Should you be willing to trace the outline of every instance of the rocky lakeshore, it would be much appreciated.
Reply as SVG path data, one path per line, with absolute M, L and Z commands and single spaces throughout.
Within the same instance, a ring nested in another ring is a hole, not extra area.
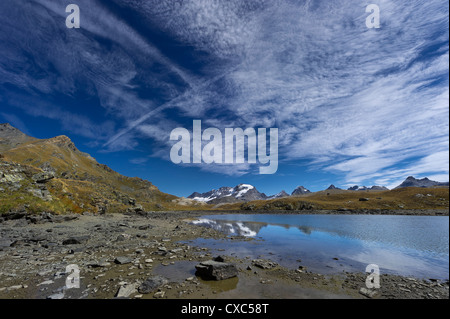
M 273 299 L 280 298 L 291 299 L 306 298 L 441 299 L 449 299 L 449 282 L 431 279 L 427 280 L 390 275 L 381 275 L 381 288 L 370 290 L 365 288 L 366 273 L 345 273 L 334 275 L 323 275 L 310 272 L 306 269 L 287 269 L 267 259 L 235 258 L 224 250 L 219 261 L 234 265 L 238 275 L 220 281 L 210 280 L 196 276 L 196 267 L 201 263 L 209 265 L 212 259 L 219 260 L 207 248 L 190 245 L 189 241 L 199 238 L 208 238 L 238 241 L 251 239 L 243 237 L 229 237 L 218 231 L 190 224 L 186 221 L 205 214 L 205 212 L 157 212 L 95 215 L 91 214 L 55 215 L 50 214 L 30 215 L 18 212 L 3 215 L 0 221 L 0 299 L 102 299 L 121 298 L 162 299 L 251 298 L 258 299 L 269 298 Z M 70 286 L 71 280 L 79 276 L 79 288 Z M 429 211 L 429 215 L 440 215 L 443 213 Z

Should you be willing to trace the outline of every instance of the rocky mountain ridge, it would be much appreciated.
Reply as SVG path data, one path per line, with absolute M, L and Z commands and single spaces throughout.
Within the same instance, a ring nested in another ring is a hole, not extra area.
M 98 162 L 88 154 L 80 151 L 68 136 L 59 136 L 47 139 L 39 139 L 27 136 L 17 129 L 8 124 L 0 124 L 0 203 L 0 214 L 13 210 L 25 210 L 35 213 L 45 212 L 62 213 L 73 212 L 77 213 L 88 212 L 94 213 L 139 211 L 168 210 L 176 208 L 183 209 L 179 206 L 203 206 L 196 201 L 184 201 L 182 205 L 177 197 L 162 192 L 150 182 L 136 177 L 127 177 L 116 172 L 107 166 Z

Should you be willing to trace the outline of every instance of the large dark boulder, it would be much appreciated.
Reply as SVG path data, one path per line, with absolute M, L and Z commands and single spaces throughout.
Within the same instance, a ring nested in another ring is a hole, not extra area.
M 197 269 L 196 275 L 206 280 L 218 280 L 216 281 L 232 278 L 238 276 L 238 268 L 233 264 L 211 260 L 209 261 L 202 262 L 194 267 Z
M 138 288 L 138 292 L 142 294 L 147 294 L 157 290 L 160 287 L 168 283 L 168 281 L 166 278 L 159 276 L 155 276 L 149 278 L 142 283 Z

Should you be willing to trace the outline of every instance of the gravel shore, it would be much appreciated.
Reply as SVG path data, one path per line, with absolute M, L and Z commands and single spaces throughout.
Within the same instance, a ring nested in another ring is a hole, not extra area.
M 219 281 L 205 281 L 195 275 L 195 264 L 214 258 L 207 248 L 190 246 L 188 242 L 197 238 L 233 240 L 250 240 L 237 237 L 231 239 L 217 231 L 189 224 L 186 220 L 208 214 L 231 213 L 219 211 L 203 212 L 157 212 L 136 214 L 76 215 L 56 216 L 44 214 L 38 216 L 14 215 L 4 216 L 0 222 L 0 299 L 56 299 L 67 298 L 78 299 L 143 298 L 194 299 L 211 298 L 252 298 L 256 299 L 271 298 L 332 298 L 449 299 L 449 281 L 427 280 L 390 275 L 381 275 L 381 288 L 369 290 L 365 288 L 366 273 L 346 273 L 335 275 L 316 274 L 300 269 L 287 269 L 269 261 L 256 261 L 248 258 L 240 259 L 228 255 L 223 251 L 225 261 L 237 265 L 238 277 Z M 443 215 L 442 211 L 399 211 L 398 214 L 423 215 Z M 78 282 L 67 280 L 76 277 L 77 273 L 68 273 L 75 268 L 79 273 L 79 288 L 70 288 Z M 320 211 L 319 213 L 349 213 L 340 211 Z

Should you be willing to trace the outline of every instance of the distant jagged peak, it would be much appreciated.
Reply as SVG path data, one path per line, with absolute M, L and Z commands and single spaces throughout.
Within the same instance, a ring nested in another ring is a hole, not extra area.
M 30 137 L 15 127 L 8 123 L 0 123 L 0 138 L 13 138 L 16 136 L 26 136 L 30 138 L 31 139 L 35 139 L 31 137 Z
M 0 123 L 0 130 L 13 129 L 17 129 L 15 128 L 8 123 Z
M 375 185 L 371 187 L 361 186 L 356 185 L 351 187 L 350 187 L 346 190 L 353 191 L 360 191 L 377 190 L 387 190 L 389 189 L 384 186 L 379 186 Z
M 416 179 L 416 178 L 412 176 L 408 176 L 403 183 L 402 183 L 398 186 L 395 188 L 415 187 L 426 187 L 445 186 L 449 186 L 449 182 L 439 182 L 430 180 L 429 178 L 425 177 L 421 179 Z
M 214 189 L 205 193 L 201 193 L 195 192 L 187 198 L 192 199 L 199 201 L 206 202 L 216 201 L 217 202 L 222 199 L 223 199 L 229 202 L 231 199 L 242 201 L 248 201 L 253 200 L 266 199 L 267 197 L 264 193 L 260 193 L 253 185 L 247 184 L 240 184 L 234 187 L 222 187 L 218 189 Z
M 349 187 L 348 190 L 355 191 L 363 191 L 369 189 L 365 186 L 361 186 L 355 185 L 356 186 Z
M 307 189 L 303 186 L 299 186 L 290 194 L 294 196 L 295 195 L 300 195 L 304 194 L 311 193 L 310 190 Z
M 20 146 L 20 145 L 38 140 L 38 139 L 29 136 L 13 126 L 8 123 L 0 123 L 0 151 L 6 151 L 13 148 Z
M 273 195 L 266 198 L 268 199 L 274 199 L 286 197 L 287 197 L 291 196 L 283 190 L 282 191 L 275 195 Z
M 332 184 L 326 189 L 329 190 L 338 190 L 341 188 L 336 187 L 336 186 Z

